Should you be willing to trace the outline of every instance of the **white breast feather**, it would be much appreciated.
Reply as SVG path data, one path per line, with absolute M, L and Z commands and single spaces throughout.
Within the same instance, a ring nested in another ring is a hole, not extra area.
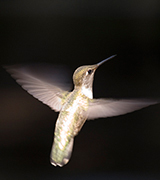
M 84 86 L 82 88 L 82 93 L 86 96 L 91 99 L 93 99 L 93 94 L 91 89 L 87 88 Z

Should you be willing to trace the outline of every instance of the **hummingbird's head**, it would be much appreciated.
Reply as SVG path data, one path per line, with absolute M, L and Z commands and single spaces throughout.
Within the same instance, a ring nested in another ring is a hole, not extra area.
M 88 88 L 91 89 L 92 87 L 94 76 L 95 70 L 102 64 L 112 58 L 116 56 L 117 55 L 112 55 L 114 56 L 111 56 L 108 58 L 96 64 L 92 65 L 90 65 L 82 66 L 76 69 L 73 75 L 73 80 L 75 87 L 78 87 L 83 86 L 88 89 Z
M 76 69 L 73 75 L 73 80 L 75 87 L 85 86 L 87 88 L 91 88 L 93 83 L 94 74 L 96 69 L 97 69 L 98 65 L 97 64 L 95 65 L 90 65 L 82 66 Z

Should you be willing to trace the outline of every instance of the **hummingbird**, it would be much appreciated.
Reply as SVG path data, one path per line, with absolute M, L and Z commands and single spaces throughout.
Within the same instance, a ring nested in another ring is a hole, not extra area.
M 60 81 L 62 79 L 66 77 L 62 77 L 56 76 L 54 82 L 48 81 L 49 75 L 47 80 L 43 76 L 43 69 L 39 75 L 34 72 L 29 71 L 22 67 L 17 65 L 9 66 L 4 67 L 18 83 L 29 93 L 42 102 L 47 105 L 53 110 L 59 113 L 58 118 L 56 122 L 54 134 L 53 143 L 50 156 L 50 161 L 52 165 L 61 167 L 68 163 L 70 159 L 72 153 L 74 138 L 79 132 L 86 121 L 87 120 L 99 118 L 104 118 L 113 116 L 117 116 L 135 111 L 148 106 L 158 103 L 157 101 L 148 99 L 106 99 L 102 98 L 96 99 L 93 98 L 93 91 L 92 91 L 94 76 L 96 69 L 104 63 L 111 59 L 117 55 L 114 55 L 96 64 L 90 65 L 86 65 L 78 67 L 75 71 L 73 75 L 73 79 L 74 87 L 72 91 L 68 91 L 68 86 Z

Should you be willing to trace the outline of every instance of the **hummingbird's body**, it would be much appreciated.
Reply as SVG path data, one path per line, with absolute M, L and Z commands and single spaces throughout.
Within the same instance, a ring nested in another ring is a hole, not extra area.
M 71 92 L 66 98 L 66 100 L 59 114 L 56 124 L 56 126 L 54 134 L 54 142 L 51 153 L 51 162 L 52 164 L 61 166 L 67 163 L 71 155 L 73 144 L 74 138 L 80 130 L 87 118 L 88 117 L 83 116 L 83 111 L 86 111 L 88 102 L 88 97 L 84 96 L 81 91 L 76 89 Z
M 22 87 L 35 97 L 52 108 L 54 110 L 60 112 L 57 120 L 55 128 L 53 144 L 50 157 L 51 164 L 61 166 L 65 165 L 69 161 L 72 151 L 73 146 L 74 138 L 78 133 L 87 119 L 92 119 L 108 117 L 122 115 L 142 108 L 159 102 L 152 100 L 139 100 L 133 99 L 129 100 L 125 99 L 118 100 L 114 99 L 93 99 L 93 95 L 92 88 L 93 84 L 94 74 L 97 68 L 102 64 L 115 56 L 112 56 L 96 64 L 84 66 L 77 68 L 73 75 L 74 88 L 72 92 L 68 92 L 67 85 L 60 82 L 60 77 L 55 75 L 55 82 L 48 82 L 48 78 L 46 79 L 42 77 L 42 71 L 39 76 L 23 67 L 15 66 L 6 67 L 6 69 L 16 80 Z
M 68 162 L 71 155 L 73 144 L 74 138 L 78 133 L 87 119 L 87 115 L 86 113 L 88 108 L 89 100 L 93 98 L 92 86 L 93 80 L 91 81 L 87 81 L 85 80 L 87 69 L 88 71 L 88 66 L 82 66 L 76 70 L 73 76 L 74 84 L 75 86 L 73 91 L 68 94 L 65 98 L 64 104 L 63 105 L 58 117 L 54 134 L 54 141 L 53 146 L 51 152 L 51 162 L 53 165 L 57 165 L 62 166 Z M 95 71 L 95 65 L 94 67 L 90 66 L 90 70 Z M 92 78 L 94 72 L 91 77 Z

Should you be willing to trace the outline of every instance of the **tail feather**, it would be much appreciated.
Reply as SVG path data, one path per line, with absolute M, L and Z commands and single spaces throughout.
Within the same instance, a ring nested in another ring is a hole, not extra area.
M 60 146 L 60 142 L 55 139 L 53 144 L 50 156 L 50 161 L 52 165 L 57 166 L 57 165 L 61 167 L 68 163 L 69 159 L 70 159 L 73 147 L 74 138 L 71 138 L 69 142 L 64 148 L 65 149 L 60 149 L 59 144 Z

